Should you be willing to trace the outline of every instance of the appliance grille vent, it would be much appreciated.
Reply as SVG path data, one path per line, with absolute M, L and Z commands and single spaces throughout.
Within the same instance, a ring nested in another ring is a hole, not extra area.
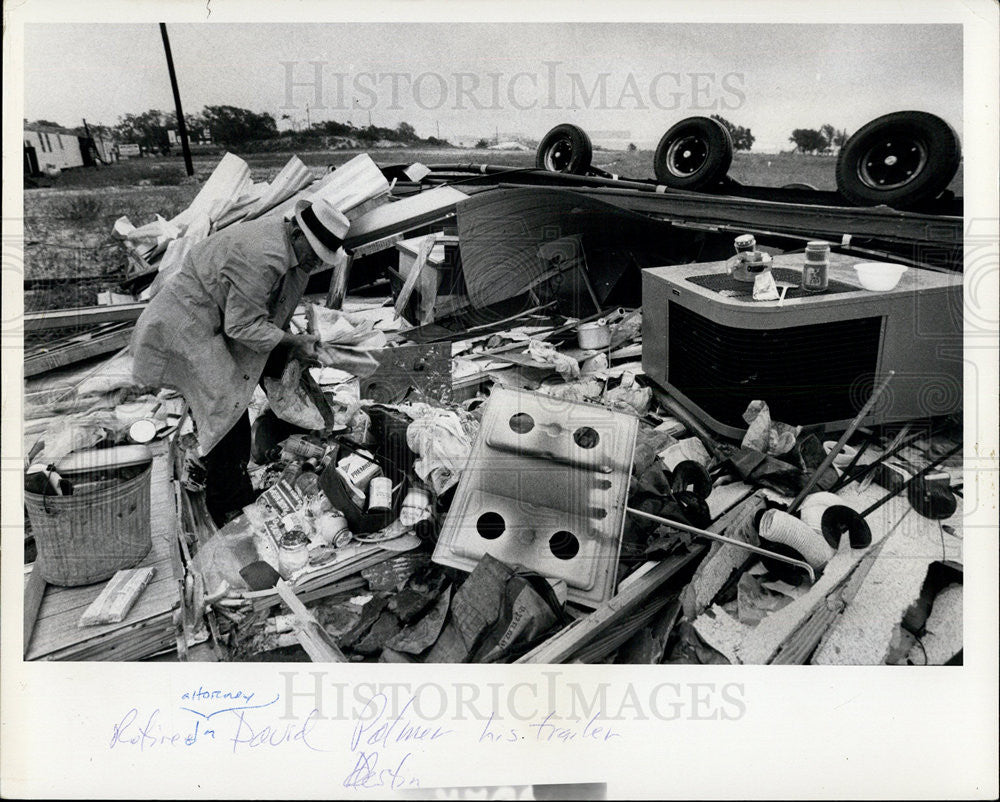
M 805 425 L 853 418 L 870 394 L 879 351 L 882 322 L 881 316 L 767 330 L 733 328 L 716 323 L 676 303 L 669 302 L 668 382 L 712 417 L 726 425 L 745 429 L 742 415 L 750 401 L 766 400 L 773 419 L 795 425 Z

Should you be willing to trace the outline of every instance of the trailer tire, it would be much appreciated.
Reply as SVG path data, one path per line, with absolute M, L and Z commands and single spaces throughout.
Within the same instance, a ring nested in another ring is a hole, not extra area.
M 536 167 L 547 171 L 581 175 L 586 173 L 592 162 L 592 145 L 589 137 L 583 129 L 571 124 L 560 124 L 551 129 L 540 142 L 536 152 Z
M 732 138 L 727 128 L 713 118 L 696 116 L 684 119 L 672 126 L 661 138 L 654 156 L 654 170 L 658 181 L 672 188 L 698 190 L 714 185 L 724 178 L 732 162 L 734 148 Z
M 933 114 L 917 111 L 901 111 L 882 116 L 866 124 L 847 140 L 838 157 L 836 168 L 837 190 L 848 200 L 857 205 L 867 206 L 883 204 L 902 209 L 917 206 L 940 195 L 955 176 L 961 160 L 961 146 L 957 133 L 948 123 Z

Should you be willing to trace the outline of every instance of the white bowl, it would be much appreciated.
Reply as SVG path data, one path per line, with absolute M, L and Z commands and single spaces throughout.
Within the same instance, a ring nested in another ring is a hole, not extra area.
M 903 274 L 908 268 L 901 265 L 885 263 L 861 263 L 854 266 L 858 279 L 863 288 L 872 291 L 888 291 L 893 289 L 898 283 Z

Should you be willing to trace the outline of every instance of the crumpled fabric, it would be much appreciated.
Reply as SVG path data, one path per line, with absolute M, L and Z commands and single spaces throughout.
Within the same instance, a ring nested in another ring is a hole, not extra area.
M 101 412 L 81 415 L 65 416 L 57 418 L 56 422 L 45 431 L 42 437 L 44 448 L 36 457 L 35 461 L 53 464 L 73 452 L 92 448 L 106 437 L 108 431 L 116 429 L 117 420 L 113 412 Z
M 645 512 L 704 529 L 711 523 L 711 517 L 706 502 L 689 491 L 672 491 L 670 473 L 660 465 L 655 463 L 635 477 L 630 488 L 629 501 L 630 506 Z M 662 524 L 636 517 L 629 517 L 628 527 L 648 535 Z
M 551 366 L 566 380 L 573 380 L 580 377 L 580 366 L 576 360 L 556 350 L 555 346 L 550 343 L 538 340 L 530 340 L 528 346 L 527 353 L 535 360 Z
M 415 417 L 407 428 L 406 438 L 408 447 L 419 456 L 412 465 L 418 477 L 439 495 L 457 484 L 460 473 L 467 462 L 478 426 L 474 419 L 470 418 L 463 422 L 456 413 L 422 404 L 413 404 L 405 411 Z
M 136 386 L 133 376 L 133 358 L 130 349 L 124 349 L 104 363 L 78 385 L 76 393 L 80 396 L 104 394 L 119 389 Z
M 750 403 L 743 415 L 743 419 L 748 425 L 748 429 L 741 443 L 742 447 L 753 449 L 769 455 L 781 455 L 790 451 L 795 445 L 801 427 L 772 421 L 767 403 L 761 400 L 755 400 Z

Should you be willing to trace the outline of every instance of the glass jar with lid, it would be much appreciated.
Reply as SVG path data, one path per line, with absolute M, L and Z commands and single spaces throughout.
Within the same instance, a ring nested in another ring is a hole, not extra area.
M 801 288 L 809 292 L 821 292 L 828 289 L 828 273 L 830 249 L 830 243 L 823 241 L 809 241 L 806 246 L 805 253 L 805 260 L 802 273 Z

